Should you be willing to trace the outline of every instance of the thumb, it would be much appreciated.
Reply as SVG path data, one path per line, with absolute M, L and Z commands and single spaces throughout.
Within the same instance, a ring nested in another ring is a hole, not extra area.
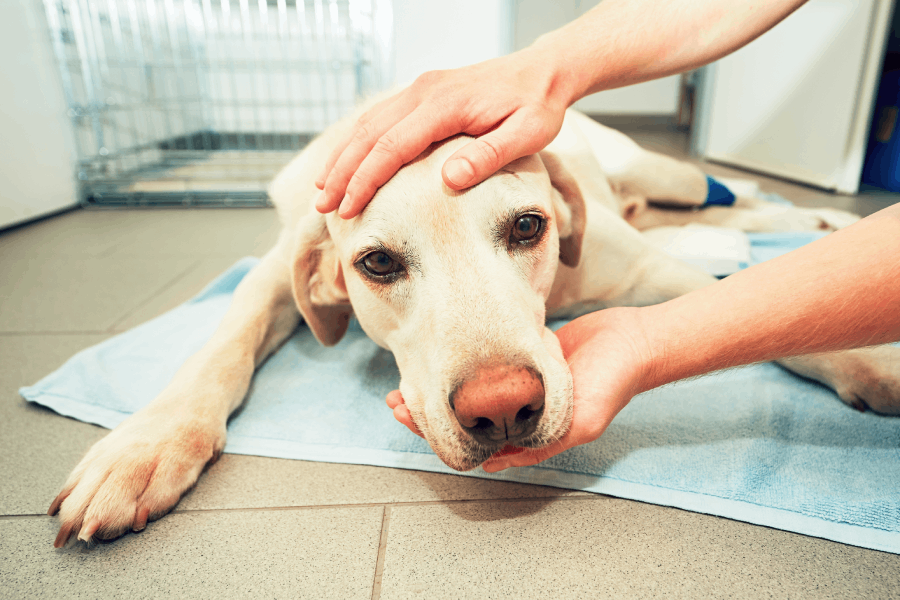
M 544 127 L 529 123 L 529 119 L 540 120 L 536 115 L 529 117 L 525 111 L 520 111 L 509 116 L 499 127 L 467 144 L 448 158 L 443 167 L 442 172 L 443 179 L 447 186 L 455 190 L 461 190 L 478 184 L 497 172 L 502 167 L 519 158 L 539 151 L 550 141 L 543 136 Z
M 496 455 L 481 465 L 484 471 L 490 473 L 497 472 L 508 468 L 515 467 L 530 466 L 539 463 L 560 453 L 568 448 L 568 446 L 559 441 L 546 447 L 538 449 L 526 449 L 521 452 L 506 454 Z

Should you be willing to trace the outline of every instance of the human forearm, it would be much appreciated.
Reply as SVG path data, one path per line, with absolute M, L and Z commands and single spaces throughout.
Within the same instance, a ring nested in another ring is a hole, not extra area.
M 591 93 L 633 84 L 690 70 L 714 61 L 747 44 L 782 20 L 806 0 L 769 0 L 765 3 L 754 0 L 671 0 L 664 2 L 657 0 L 605 0 L 577 20 L 540 38 L 528 49 L 544 56 L 557 57 L 556 70 L 569 82 L 570 103 Z
M 605 0 L 576 21 L 535 41 L 532 45 L 513 54 L 463 68 L 425 73 L 411 86 L 365 113 L 343 140 L 336 144 L 315 183 L 324 192 L 315 205 L 324 213 L 339 207 L 344 219 L 358 215 L 374 194 L 402 165 L 414 159 L 432 143 L 460 133 L 477 137 L 447 159 L 441 174 L 446 185 L 457 191 L 476 185 L 513 160 L 537 152 L 553 140 L 560 128 L 566 108 L 587 94 L 677 73 L 711 62 L 753 40 L 805 1 L 799 0 Z
M 794 355 L 843 349 L 900 340 L 900 205 L 896 205 L 798 250 L 731 276 L 711 286 L 659 305 L 638 310 L 649 359 L 641 389 L 646 390 L 673 381 L 719 369 Z

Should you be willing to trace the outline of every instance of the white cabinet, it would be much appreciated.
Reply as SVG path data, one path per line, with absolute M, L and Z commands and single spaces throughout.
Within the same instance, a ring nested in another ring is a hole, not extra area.
M 696 130 L 698 152 L 708 159 L 846 193 L 856 193 L 865 152 L 870 117 L 880 75 L 880 67 L 891 16 L 890 0 L 812 0 L 753 43 L 707 68 Z

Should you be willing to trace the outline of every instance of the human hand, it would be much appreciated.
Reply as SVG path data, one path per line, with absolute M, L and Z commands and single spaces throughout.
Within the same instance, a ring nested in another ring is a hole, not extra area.
M 462 133 L 479 137 L 456 152 L 445 163 L 442 170 L 443 181 L 452 189 L 461 190 L 479 183 L 513 160 L 539 151 L 553 140 L 561 128 L 566 108 L 574 99 L 565 78 L 557 76 L 555 66 L 547 54 L 526 49 L 516 53 L 458 69 L 428 72 L 418 78 L 412 85 L 366 112 L 333 150 L 316 181 L 323 193 L 315 204 L 318 211 L 326 213 L 339 208 L 340 217 L 350 218 L 360 213 L 380 186 L 387 182 L 400 168 L 423 152 L 432 143 Z
M 559 329 L 556 333 L 574 380 L 574 409 L 570 430 L 556 442 L 540 449 L 506 449 L 496 454 L 481 466 L 487 472 L 496 472 L 510 467 L 533 465 L 573 447 L 596 440 L 622 408 L 638 393 L 643 392 L 650 364 L 650 352 L 638 309 L 616 308 L 592 313 L 579 318 Z M 387 395 L 387 404 L 393 411 L 396 419 L 421 437 L 398 390 Z

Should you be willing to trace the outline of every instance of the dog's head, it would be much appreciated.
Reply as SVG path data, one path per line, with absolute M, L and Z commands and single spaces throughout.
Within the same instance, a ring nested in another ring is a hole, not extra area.
M 349 220 L 312 214 L 301 222 L 293 266 L 293 287 L 296 303 L 315 336 L 324 344 L 333 345 L 343 336 L 352 310 L 369 337 L 394 353 L 401 375 L 400 389 L 414 421 L 438 456 L 453 469 L 470 470 L 507 445 L 536 448 L 557 440 L 569 426 L 572 410 L 572 381 L 556 337 L 545 326 L 545 305 L 560 261 L 573 267 L 579 260 L 584 223 L 584 203 L 577 186 L 556 157 L 546 152 L 517 160 L 481 184 L 459 193 L 441 184 L 440 169 L 447 157 L 468 140 L 460 137 L 435 146 L 401 170 L 378 192 L 360 217 Z

